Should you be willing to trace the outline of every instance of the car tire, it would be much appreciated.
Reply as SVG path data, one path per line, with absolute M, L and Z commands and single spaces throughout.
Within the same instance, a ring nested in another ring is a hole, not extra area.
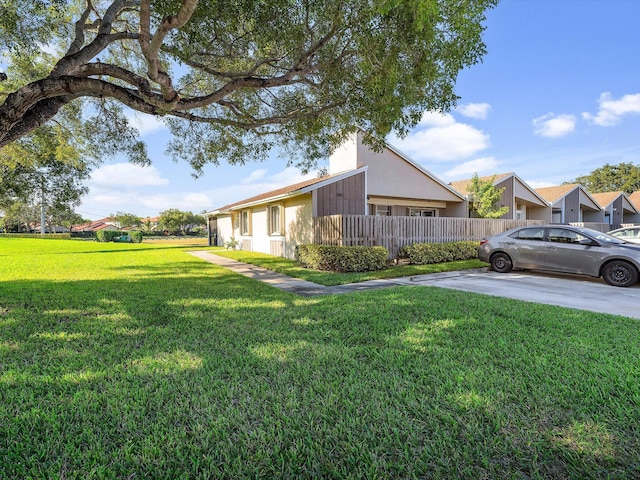
M 624 261 L 612 261 L 605 266 L 602 272 L 602 276 L 606 283 L 613 286 L 627 287 L 633 285 L 638 282 L 638 271 L 635 266 L 628 262 Z
M 492 256 L 490 261 L 491 269 L 499 273 L 506 273 L 512 270 L 513 266 L 511 258 L 507 254 L 503 253 L 497 253 Z

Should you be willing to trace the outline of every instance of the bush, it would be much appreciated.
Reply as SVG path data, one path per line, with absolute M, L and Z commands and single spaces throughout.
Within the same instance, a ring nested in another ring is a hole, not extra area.
M 102 230 L 98 230 L 96 233 L 96 240 L 99 242 L 109 242 L 113 241 L 113 239 L 123 234 L 124 233 L 120 231 Z
M 141 243 L 143 239 L 143 233 L 140 231 L 130 231 L 128 233 L 130 237 L 132 243 Z
M 299 263 L 308 268 L 319 270 L 341 272 L 361 272 L 379 270 L 386 268 L 386 260 L 388 256 L 388 252 L 386 248 L 377 246 L 372 247 L 360 246 L 333 246 L 310 244 L 297 246 L 295 252 L 295 258 Z
M 408 259 L 410 264 L 420 265 L 440 263 L 458 260 L 467 260 L 477 258 L 478 242 L 468 241 L 459 241 L 461 242 L 439 243 L 420 243 L 402 247 L 399 251 L 397 257 L 403 259 Z

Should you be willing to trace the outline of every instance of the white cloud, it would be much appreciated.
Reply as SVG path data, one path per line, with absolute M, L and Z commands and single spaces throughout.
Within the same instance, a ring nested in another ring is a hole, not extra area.
M 139 187 L 169 185 L 169 180 L 161 176 L 159 171 L 153 166 L 144 167 L 128 163 L 115 163 L 117 164 L 104 165 L 94 171 L 91 176 L 91 180 L 88 183 L 90 187 L 122 189 L 124 187 Z
M 277 188 L 301 182 L 308 179 L 314 178 L 318 175 L 314 172 L 303 175 L 296 167 L 288 167 L 283 170 L 277 173 L 270 177 L 270 182 L 276 186 L 273 188 Z
M 448 161 L 468 158 L 489 147 L 490 143 L 490 136 L 470 125 L 456 122 L 451 116 L 430 117 L 427 124 L 421 122 L 420 126 L 429 125 L 431 127 L 416 130 L 403 139 L 395 139 L 390 142 L 415 160 L 422 161 L 428 160 Z
M 253 171 L 252 171 L 249 176 L 241 180 L 241 184 L 245 185 L 254 183 L 258 181 L 263 180 L 268 172 L 267 169 L 257 169 Z
M 556 115 L 552 113 L 547 114 L 533 119 L 532 123 L 534 127 L 534 133 L 537 135 L 550 138 L 558 138 L 572 133 L 575 129 L 576 125 L 576 116 L 568 114 Z
M 530 187 L 534 189 L 558 185 L 558 183 L 555 183 L 547 181 L 535 181 L 525 180 L 525 181 Z
M 458 178 L 467 178 L 473 176 L 474 173 L 482 174 L 483 173 L 491 174 L 495 172 L 496 167 L 498 167 L 499 163 L 494 157 L 484 157 L 463 163 L 446 172 L 445 176 L 449 178 L 451 177 Z
M 137 199 L 139 204 L 153 211 L 161 212 L 165 210 L 173 208 L 184 211 L 190 211 L 194 213 L 199 213 L 205 210 L 211 210 L 212 206 L 212 201 L 210 197 L 207 193 L 199 192 L 173 192 L 150 195 L 142 195 Z
M 460 105 L 455 110 L 464 116 L 477 119 L 486 119 L 488 114 L 491 107 L 489 103 L 470 103 L 466 104 Z
M 619 99 L 613 99 L 610 92 L 603 92 L 598 99 L 599 109 L 595 116 L 585 111 L 582 115 L 584 119 L 596 125 L 603 126 L 612 126 L 620 123 L 623 116 L 627 115 L 640 114 L 640 94 L 625 95 Z
M 418 124 L 417 128 L 424 127 L 440 127 L 455 124 L 456 122 L 454 118 L 451 114 L 445 113 L 435 112 L 429 111 L 425 111 L 419 123 Z

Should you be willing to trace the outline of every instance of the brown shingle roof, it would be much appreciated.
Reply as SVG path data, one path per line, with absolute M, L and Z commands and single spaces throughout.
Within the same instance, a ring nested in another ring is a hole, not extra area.
M 222 211 L 229 210 L 241 205 L 252 203 L 254 203 L 271 198 L 294 193 L 297 191 L 323 181 L 330 179 L 338 175 L 326 176 L 308 180 L 260 194 L 222 207 L 214 210 L 215 211 Z
M 603 208 L 606 207 L 614 201 L 615 199 L 624 194 L 624 192 L 620 191 L 614 192 L 606 192 L 591 194 L 591 195 Z
M 535 189 L 537 193 L 543 197 L 547 201 L 552 203 L 558 200 L 573 190 L 581 184 L 573 183 L 575 184 L 566 184 L 557 186 L 543 187 Z
M 640 210 L 640 191 L 638 191 L 631 193 L 628 197 L 629 199 L 636 209 Z
M 468 188 L 471 186 L 472 178 L 469 179 L 452 182 L 450 184 L 454 189 L 461 193 L 466 194 L 470 193 Z M 479 177 L 480 180 L 485 181 L 489 181 L 493 179 L 494 184 L 499 182 L 509 176 L 513 175 L 513 172 L 499 174 Z

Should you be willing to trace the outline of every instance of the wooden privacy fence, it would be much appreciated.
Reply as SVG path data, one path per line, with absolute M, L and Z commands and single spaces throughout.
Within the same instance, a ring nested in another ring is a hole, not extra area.
M 334 215 L 314 218 L 314 243 L 328 245 L 355 246 L 384 246 L 389 252 L 390 258 L 394 258 L 401 247 L 417 243 L 439 243 L 470 240 L 478 241 L 484 237 L 500 233 L 508 229 L 523 226 L 545 224 L 542 220 L 471 219 L 467 218 L 439 217 L 376 216 L 361 215 Z

